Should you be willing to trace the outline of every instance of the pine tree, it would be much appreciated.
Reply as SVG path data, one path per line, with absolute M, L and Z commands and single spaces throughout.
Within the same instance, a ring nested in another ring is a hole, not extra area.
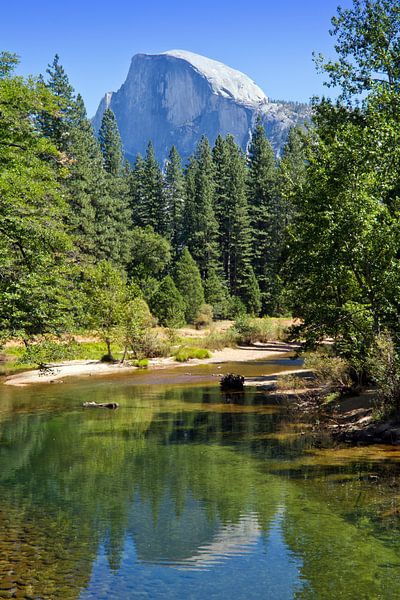
M 162 235 L 167 235 L 168 231 L 168 218 L 166 208 L 166 202 L 163 176 L 159 165 L 156 159 L 153 146 L 150 141 L 147 148 L 146 156 L 144 160 L 138 155 L 133 173 L 133 179 L 131 185 L 131 205 L 134 217 L 134 224 L 143 227 L 148 225 L 152 226 L 155 231 Z
M 185 318 L 187 323 L 193 323 L 201 305 L 204 303 L 204 292 L 200 272 L 196 264 L 186 247 L 180 257 L 176 264 L 174 272 L 174 280 L 177 288 L 182 295 L 185 305 Z
M 241 297 L 246 295 L 245 290 L 248 270 L 251 264 L 250 229 L 246 191 L 246 162 L 242 152 L 235 142 L 233 136 L 228 136 L 225 141 L 218 137 L 213 153 L 215 168 L 215 210 L 217 215 L 219 228 L 219 242 L 225 276 L 228 283 L 231 294 Z
M 253 245 L 252 253 L 254 271 L 260 286 L 262 297 L 262 309 L 264 313 L 272 313 L 276 306 L 278 293 L 277 276 L 277 266 L 280 254 L 283 230 L 281 202 L 277 192 L 277 168 L 274 154 L 271 145 L 268 140 L 260 118 L 258 118 L 249 150 L 249 164 L 248 193 Z
M 229 317 L 230 301 L 229 292 L 225 282 L 224 283 L 223 276 L 212 266 L 208 271 L 207 277 L 204 282 L 205 301 L 213 307 L 213 314 L 215 319 L 224 319 Z
M 121 174 L 123 163 L 123 157 L 122 144 L 115 115 L 111 109 L 107 108 L 103 115 L 98 135 L 101 150 L 103 155 L 104 163 L 104 168 L 106 172 L 112 175 L 117 176 Z
M 171 328 L 180 327 L 185 324 L 185 320 L 184 316 L 185 310 L 185 304 L 181 294 L 177 289 L 173 280 L 170 276 L 166 276 L 161 282 L 157 290 L 150 300 L 150 307 L 154 315 L 158 318 L 160 325 Z
M 200 141 L 194 156 L 190 160 L 186 175 L 186 195 L 183 219 L 183 241 L 198 265 L 203 281 L 207 276 L 209 269 L 216 266 L 218 259 L 218 248 L 217 243 L 218 227 L 213 208 L 214 200 L 214 187 L 213 178 L 214 170 L 211 151 L 207 138 L 203 137 Z
M 181 163 L 181 158 L 175 146 L 172 146 L 165 169 L 165 193 L 166 209 L 168 217 L 167 222 L 168 227 L 167 231 L 167 235 L 176 251 L 178 250 L 181 244 L 182 234 L 182 228 L 183 212 L 185 197 L 185 181 Z
M 70 206 L 66 219 L 66 223 L 75 239 L 78 252 L 76 258 L 80 261 L 107 259 L 122 267 L 129 259 L 129 239 L 130 213 L 127 205 L 128 199 L 128 190 L 121 177 L 114 177 L 103 169 L 103 155 L 91 124 L 87 117 L 83 101 L 79 95 L 75 98 L 73 89 L 57 55 L 52 66 L 48 69 L 49 79 L 45 86 L 56 95 L 59 110 L 55 119 L 53 114 L 43 112 L 39 125 L 44 135 L 50 138 L 64 155 L 69 171 L 69 175 L 59 180 L 64 189 L 64 194 Z
M 259 285 L 252 266 L 247 264 L 242 275 L 238 296 L 243 302 L 249 314 L 254 316 L 258 316 L 261 310 L 261 294 Z
M 45 86 L 51 91 L 55 98 L 59 109 L 55 115 L 48 111 L 43 111 L 38 119 L 38 123 L 43 134 L 53 142 L 61 152 L 67 152 L 70 148 L 70 133 L 74 123 L 74 117 L 76 108 L 76 104 L 74 90 L 63 67 L 59 61 L 59 57 L 56 53 L 52 63 L 48 65 L 46 72 L 48 76 L 48 81 Z M 39 78 L 44 83 L 44 77 Z
M 136 156 L 136 160 L 132 170 L 129 176 L 129 184 L 130 190 L 129 194 L 130 198 L 130 206 L 132 215 L 133 226 L 143 227 L 146 215 L 143 204 L 142 200 L 144 193 L 145 180 L 144 165 L 144 159 L 140 153 Z

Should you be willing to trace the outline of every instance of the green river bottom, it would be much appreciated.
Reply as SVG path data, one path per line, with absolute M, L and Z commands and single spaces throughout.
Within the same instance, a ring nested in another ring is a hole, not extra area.
M 255 376 L 298 367 L 287 359 L 277 359 L 249 364 L 182 368 L 108 378 L 87 378 L 56 385 L 38 385 L 22 389 L 0 386 L 0 598 L 108 600 L 145 599 L 153 600 L 352 599 L 400 599 L 400 450 L 395 447 L 333 448 L 329 441 L 314 438 L 309 424 L 300 422 L 256 388 L 228 398 L 219 392 L 217 375 L 230 370 Z M 119 402 L 120 408 L 115 411 L 81 408 L 84 401 Z

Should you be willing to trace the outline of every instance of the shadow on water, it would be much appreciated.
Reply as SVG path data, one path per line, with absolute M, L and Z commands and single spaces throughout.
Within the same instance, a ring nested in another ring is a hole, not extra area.
M 108 598 L 194 599 L 385 598 L 400 597 L 399 525 L 397 507 L 400 502 L 399 469 L 400 453 L 384 447 L 363 449 L 316 447 L 307 423 L 292 421 L 282 407 L 272 405 L 265 394 L 247 389 L 243 394 L 221 395 L 212 370 L 200 368 L 203 385 L 155 385 L 152 374 L 147 380 L 121 377 L 18 390 L 2 389 L 0 409 L 0 597 L 55 599 L 99 599 Z M 118 411 L 84 410 L 80 404 L 85 401 L 118 401 Z M 277 369 L 275 360 L 244 366 L 257 377 Z M 278 363 L 286 371 L 288 363 Z

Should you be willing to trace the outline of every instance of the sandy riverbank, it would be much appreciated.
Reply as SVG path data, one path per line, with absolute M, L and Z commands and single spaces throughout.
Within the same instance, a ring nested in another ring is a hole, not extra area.
M 133 372 L 138 369 L 127 364 L 122 365 L 118 363 L 114 364 L 103 363 L 99 361 L 87 360 L 77 360 L 49 365 L 49 371 L 44 372 L 37 370 L 33 370 L 12 375 L 5 378 L 2 383 L 6 385 L 21 386 L 26 386 L 31 384 L 60 382 L 66 378 L 83 376 L 110 375 Z M 177 363 L 173 357 L 154 359 L 150 361 L 149 368 L 155 369 L 184 367 L 188 365 L 207 364 L 218 364 L 232 362 L 246 362 L 269 358 L 274 355 L 293 352 L 297 346 L 281 342 L 271 342 L 267 344 L 258 344 L 234 348 L 228 348 L 218 351 L 212 351 L 212 355 L 209 359 L 199 360 L 195 359 L 185 363 Z

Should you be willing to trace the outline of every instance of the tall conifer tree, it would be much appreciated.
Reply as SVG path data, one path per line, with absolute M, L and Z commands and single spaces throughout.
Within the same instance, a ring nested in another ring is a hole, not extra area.
M 168 218 L 166 208 L 166 202 L 163 176 L 159 165 L 155 156 L 153 145 L 149 141 L 145 159 L 138 155 L 133 173 L 131 187 L 131 204 L 134 217 L 134 223 L 138 226 L 144 227 L 150 225 L 158 233 L 162 235 L 166 235 L 168 231 Z
M 101 149 L 104 161 L 104 168 L 106 172 L 112 175 L 117 176 L 121 174 L 123 163 L 123 156 L 122 145 L 117 123 L 114 113 L 110 108 L 107 108 L 103 115 L 98 135 Z
M 175 145 L 171 149 L 165 170 L 165 194 L 167 217 L 167 235 L 171 242 L 173 247 L 177 250 L 181 244 L 182 236 L 182 232 L 183 210 L 185 198 L 185 181 L 181 163 L 181 159 Z
M 253 267 L 260 286 L 262 297 L 262 308 L 264 313 L 270 313 L 275 310 L 278 292 L 277 268 L 281 248 L 282 230 L 282 213 L 280 200 L 277 191 L 277 167 L 275 157 L 271 145 L 268 140 L 260 118 L 258 118 L 249 150 L 249 167 L 248 188 L 253 247 L 252 249 Z
M 214 184 L 213 179 L 214 169 L 210 145 L 204 136 L 199 143 L 194 156 L 190 160 L 186 175 L 186 195 L 183 222 L 183 236 L 184 242 L 198 265 L 203 280 L 205 279 L 210 268 L 215 267 L 218 261 L 218 247 L 217 243 L 218 227 L 214 211 Z

